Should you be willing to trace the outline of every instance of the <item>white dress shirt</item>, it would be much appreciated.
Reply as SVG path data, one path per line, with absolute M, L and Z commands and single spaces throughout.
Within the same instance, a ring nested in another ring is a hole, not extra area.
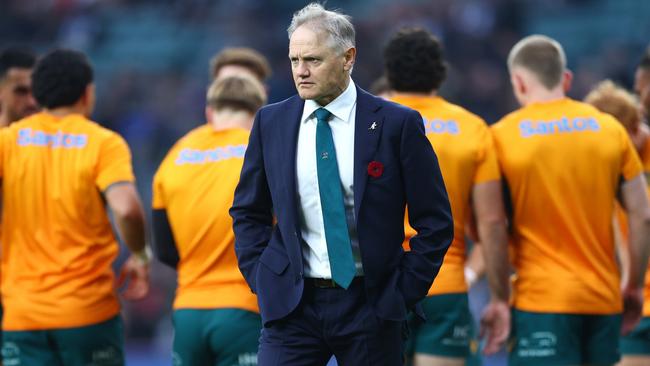
M 302 238 L 302 251 L 305 277 L 312 278 L 331 278 L 331 272 L 325 234 L 317 174 L 316 144 L 316 134 L 317 120 L 313 112 L 322 107 L 313 100 L 306 100 L 299 129 L 297 146 L 296 167 L 296 176 L 300 223 Z M 354 217 L 354 196 L 353 183 L 355 120 L 357 95 L 356 86 L 350 78 L 349 85 L 343 93 L 323 108 L 327 109 L 332 115 L 329 121 L 329 125 L 332 131 L 339 172 L 342 184 L 347 223 L 350 236 L 357 275 L 362 275 L 361 260 L 356 229 L 356 221 Z

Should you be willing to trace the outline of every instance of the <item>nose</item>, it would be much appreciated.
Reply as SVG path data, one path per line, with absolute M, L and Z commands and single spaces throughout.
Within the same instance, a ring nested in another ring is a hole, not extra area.
M 300 77 L 304 78 L 309 76 L 309 69 L 306 64 L 305 62 L 298 62 L 297 66 L 296 67 L 296 74 Z
M 30 93 L 28 98 L 27 99 L 27 108 L 29 108 L 31 110 L 37 110 L 38 108 L 38 104 L 36 101 L 36 100 L 32 94 Z
M 28 98 L 28 106 L 31 108 L 37 108 L 37 104 L 38 105 L 33 95 L 32 96 L 31 92 Z

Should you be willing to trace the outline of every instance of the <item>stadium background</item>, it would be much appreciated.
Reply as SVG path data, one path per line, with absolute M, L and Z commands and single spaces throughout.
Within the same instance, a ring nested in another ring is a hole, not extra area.
M 270 102 L 282 100 L 295 92 L 287 59 L 287 26 L 293 13 L 308 1 L 211 0 L 0 0 L 0 47 L 22 43 L 41 53 L 57 46 L 79 49 L 88 54 L 95 68 L 98 100 L 93 119 L 123 135 L 131 147 L 139 189 L 146 206 L 150 205 L 152 176 L 160 161 L 173 142 L 193 127 L 203 123 L 204 96 L 208 81 L 208 64 L 211 56 L 225 46 L 250 46 L 260 51 L 270 59 L 274 74 L 269 81 Z M 352 16 L 357 32 L 358 57 L 352 78 L 365 89 L 382 73 L 382 48 L 389 36 L 402 25 L 417 25 L 429 29 L 442 39 L 451 69 L 441 93 L 451 101 L 462 105 L 491 123 L 516 107 L 510 88 L 505 62 L 509 49 L 522 35 L 542 33 L 557 39 L 565 48 L 575 79 L 570 96 L 581 99 L 597 81 L 608 77 L 630 89 L 636 63 L 650 39 L 650 0 L 434 0 L 424 1 L 358 0 L 352 1 L 330 0 L 326 6 L 341 9 Z M 170 313 L 175 273 L 154 262 L 150 295 L 143 301 L 124 304 L 127 333 L 128 365 L 168 365 L 172 331 Z

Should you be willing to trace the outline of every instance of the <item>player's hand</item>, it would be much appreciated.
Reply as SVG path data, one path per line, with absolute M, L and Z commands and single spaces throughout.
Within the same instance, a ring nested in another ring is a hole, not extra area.
M 628 287 L 623 288 L 623 308 L 621 334 L 625 335 L 631 331 L 636 326 L 640 320 L 642 315 L 643 301 L 643 288 Z
M 127 260 L 122 267 L 116 284 L 118 288 L 127 283 L 127 287 L 123 290 L 122 295 L 126 300 L 138 300 L 143 298 L 147 295 L 149 288 L 149 263 L 136 256 L 131 255 Z
M 486 355 L 490 355 L 498 352 L 508 339 L 511 323 L 511 314 L 509 305 L 506 301 L 498 300 L 492 300 L 486 307 L 481 318 L 480 337 L 481 339 L 486 338 L 485 346 L 483 352 Z

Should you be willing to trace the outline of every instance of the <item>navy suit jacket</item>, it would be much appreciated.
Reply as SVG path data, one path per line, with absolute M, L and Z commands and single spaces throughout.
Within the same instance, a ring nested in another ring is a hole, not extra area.
M 338 159 L 354 159 L 353 187 L 355 215 L 367 297 L 378 317 L 390 320 L 404 320 L 410 308 L 422 313 L 415 304 L 425 297 L 442 264 L 444 256 L 453 238 L 453 224 L 449 202 L 435 153 L 425 135 L 422 117 L 418 112 L 374 96 L 357 87 L 354 156 L 339 156 Z M 253 292 L 257 294 L 263 323 L 283 318 L 295 309 L 301 299 L 304 286 L 303 262 L 296 185 L 296 150 L 298 133 L 304 102 L 298 95 L 284 101 L 269 105 L 259 110 L 255 118 L 239 182 L 230 213 L 234 221 L 235 247 L 240 269 Z M 418 232 L 410 241 L 411 251 L 403 251 L 405 208 L 408 204 L 410 225 Z M 371 161 L 382 163 L 384 170 L 378 178 L 369 175 L 368 166 Z

